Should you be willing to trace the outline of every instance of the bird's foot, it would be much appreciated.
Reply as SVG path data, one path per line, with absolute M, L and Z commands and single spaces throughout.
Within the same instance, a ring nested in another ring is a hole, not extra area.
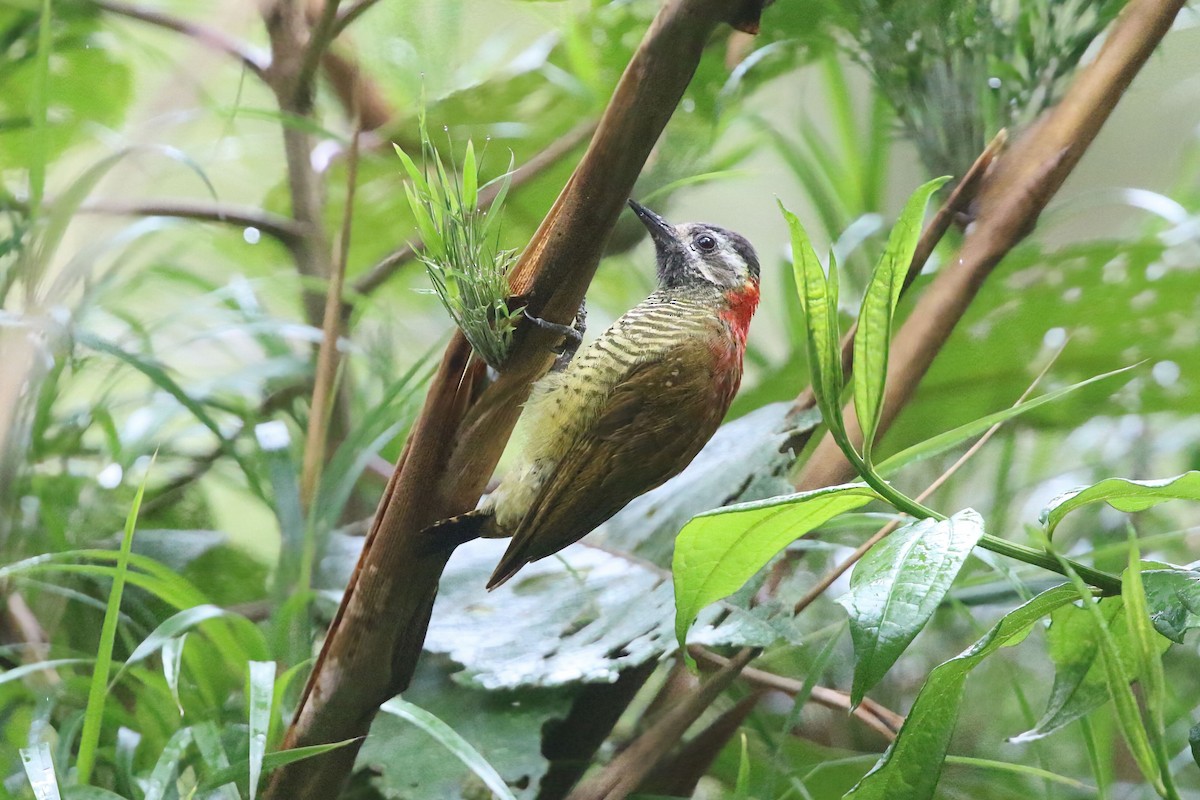
M 557 371 L 563 369 L 571 360 L 581 344 L 586 327 L 586 303 L 582 302 L 572 324 L 567 325 L 551 322 L 531 314 L 523 308 L 522 312 L 528 320 L 542 329 L 556 334 L 562 337 L 563 341 L 560 347 L 553 350 L 558 356 L 552 369 Z

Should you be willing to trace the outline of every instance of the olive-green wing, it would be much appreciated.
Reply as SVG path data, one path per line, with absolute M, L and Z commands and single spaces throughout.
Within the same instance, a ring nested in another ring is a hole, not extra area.
M 580 539 L 637 497 L 678 473 L 691 461 L 715 431 L 728 408 L 729 393 L 717 378 L 713 351 L 704 341 L 692 341 L 667 351 L 662 357 L 632 366 L 610 392 L 594 423 L 579 435 L 548 478 L 538 498 L 517 527 L 508 548 L 489 581 L 488 589 L 503 583 L 527 563 L 547 556 Z

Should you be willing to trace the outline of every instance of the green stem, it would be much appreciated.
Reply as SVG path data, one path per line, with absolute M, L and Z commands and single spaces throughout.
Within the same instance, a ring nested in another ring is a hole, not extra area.
M 928 508 L 899 492 L 880 476 L 853 448 L 846 446 L 847 442 L 840 442 L 846 455 L 867 484 L 885 500 L 899 510 L 919 519 L 930 518 L 941 521 L 947 518 L 938 512 Z M 979 546 L 1001 555 L 1069 577 L 1058 557 L 1048 551 L 1022 545 L 984 533 L 977 542 Z M 1120 578 L 1092 568 L 1070 559 L 1062 558 L 1081 578 L 1107 595 L 1118 595 L 1121 590 Z

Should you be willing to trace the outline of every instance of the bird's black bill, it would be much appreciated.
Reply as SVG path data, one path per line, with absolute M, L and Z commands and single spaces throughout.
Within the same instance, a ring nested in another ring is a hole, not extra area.
M 628 204 L 647 229 L 658 247 L 670 250 L 674 246 L 678 246 L 679 242 L 678 236 L 673 226 L 660 216 L 646 207 L 629 198 Z

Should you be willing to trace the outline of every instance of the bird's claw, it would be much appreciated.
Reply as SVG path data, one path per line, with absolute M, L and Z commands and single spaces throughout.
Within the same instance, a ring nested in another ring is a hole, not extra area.
M 558 348 L 552 350 L 558 357 L 552 369 L 561 371 L 571 360 L 581 344 L 586 327 L 586 305 L 582 302 L 572 325 L 565 325 L 548 321 L 530 314 L 527 309 L 521 309 L 524 317 L 542 329 L 556 334 L 562 337 L 562 345 Z

